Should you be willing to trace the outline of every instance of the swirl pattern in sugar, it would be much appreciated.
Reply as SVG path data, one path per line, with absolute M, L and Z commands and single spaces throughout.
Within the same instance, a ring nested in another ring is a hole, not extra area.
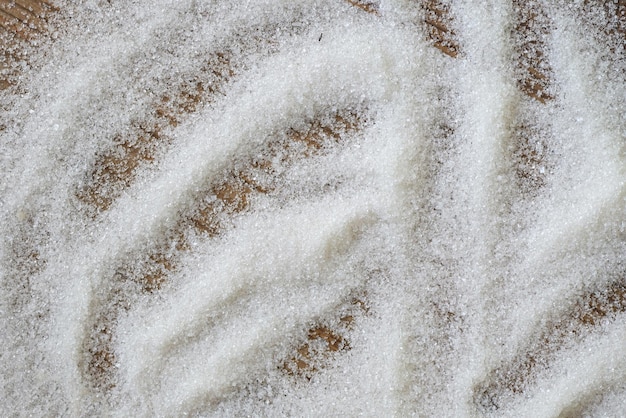
M 1 248 L 2 414 L 150 416 L 329 416 L 359 414 L 374 416 L 596 416 L 625 410 L 624 312 L 626 308 L 625 154 L 624 5 L 620 3 L 420 1 L 246 1 L 55 2 L 22 0 L 0 3 L 0 21 L 8 51 L 0 69 Z

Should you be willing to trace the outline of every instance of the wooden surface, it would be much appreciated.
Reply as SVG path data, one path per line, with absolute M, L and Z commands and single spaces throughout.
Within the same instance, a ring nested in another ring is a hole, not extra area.
M 22 68 L 24 64 L 28 64 L 28 49 L 34 47 L 41 38 L 48 36 L 48 18 L 58 10 L 51 1 L 37 0 L 0 0 L 0 42 L 3 51 L 0 57 L 0 90 L 5 89 L 15 84 L 20 74 L 18 68 Z

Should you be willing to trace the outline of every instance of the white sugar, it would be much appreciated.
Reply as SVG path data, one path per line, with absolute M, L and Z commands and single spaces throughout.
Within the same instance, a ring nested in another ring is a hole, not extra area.
M 541 34 L 546 101 L 524 94 L 520 47 L 519 3 L 454 1 L 448 14 L 459 49 L 455 59 L 433 47 L 419 2 L 384 0 L 379 2 L 303 0 L 199 1 L 149 0 L 58 4 L 68 17 L 55 42 L 32 57 L 32 69 L 24 74 L 18 88 L 0 91 L 0 334 L 0 415 L 119 416 L 546 416 L 612 416 L 624 412 L 626 364 L 623 360 L 626 257 L 626 119 L 623 45 L 601 30 L 613 12 L 569 2 L 534 2 L 550 25 Z M 141 155 L 122 180 L 97 164 L 118 164 L 130 154 Z M 85 190 L 106 195 L 107 205 L 95 203 Z M 199 219 L 199 212 L 220 226 L 213 230 Z M 160 288 L 150 288 L 138 277 L 151 278 Z

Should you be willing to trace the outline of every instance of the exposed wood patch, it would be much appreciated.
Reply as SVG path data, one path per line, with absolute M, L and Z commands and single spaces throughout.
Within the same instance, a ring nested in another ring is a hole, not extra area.
M 438 49 L 445 54 L 455 59 L 459 52 L 459 45 L 453 27 L 453 21 L 450 15 L 450 6 L 447 2 L 440 0 L 423 0 L 421 4 L 423 10 L 425 14 L 424 21 L 427 26 L 429 39 L 434 47 Z
M 282 369 L 285 373 L 291 376 L 304 378 L 310 380 L 314 373 L 326 366 L 333 356 L 351 350 L 350 342 L 345 336 L 353 327 L 356 319 L 361 317 L 367 313 L 369 309 L 366 302 L 366 295 L 358 297 L 353 297 L 349 303 L 344 305 L 331 323 L 324 325 L 319 323 L 308 329 L 306 341 L 296 348 L 294 356 L 283 363 Z
M 516 39 L 518 61 L 517 66 L 521 73 L 518 83 L 520 90 L 530 97 L 542 103 L 552 100 L 553 96 L 549 93 L 551 81 L 550 76 L 551 70 L 545 54 L 546 46 L 545 39 L 551 30 L 552 23 L 540 5 L 533 1 L 514 0 L 515 24 L 513 37 Z
M 379 6 L 377 2 L 365 0 L 346 0 L 347 2 L 356 7 L 368 13 L 373 14 L 378 14 L 379 12 Z
M 549 150 L 547 142 L 544 138 L 547 134 L 535 127 L 522 124 L 515 127 L 513 149 L 512 157 L 513 157 L 515 176 L 519 190 L 525 194 L 530 193 L 545 186 L 548 173 L 550 169 L 548 165 L 548 155 Z
M 28 60 L 28 49 L 37 47 L 36 43 L 47 36 L 49 30 L 48 17 L 54 12 L 60 11 L 52 3 L 39 0 L 0 0 L 0 44 L 3 50 L 0 57 L 0 91 L 15 85 Z

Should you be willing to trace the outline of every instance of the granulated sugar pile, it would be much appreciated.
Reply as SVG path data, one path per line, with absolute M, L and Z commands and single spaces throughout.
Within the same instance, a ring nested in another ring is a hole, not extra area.
M 0 416 L 385 416 L 517 417 L 621 416 L 626 410 L 626 51 L 626 4 L 608 2 L 524 1 L 191 0 L 107 1 L 81 0 L 48 6 L 50 29 L 39 29 L 22 56 L 7 52 L 7 88 L 0 90 Z

